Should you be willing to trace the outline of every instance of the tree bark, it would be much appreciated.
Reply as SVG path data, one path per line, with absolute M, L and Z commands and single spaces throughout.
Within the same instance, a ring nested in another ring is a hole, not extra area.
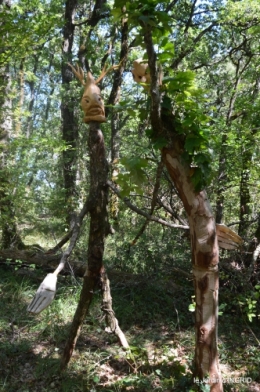
M 90 174 L 89 207 L 90 221 L 89 236 L 87 256 L 88 265 L 83 280 L 83 286 L 79 303 L 77 307 L 66 344 L 61 362 L 61 368 L 64 369 L 69 361 L 76 344 L 84 319 L 91 303 L 94 290 L 101 280 L 104 269 L 103 264 L 103 256 L 106 236 L 110 231 L 107 208 L 108 202 L 108 191 L 107 180 L 109 168 L 105 153 L 104 138 L 97 122 L 89 122 L 89 136 L 88 143 L 90 158 Z
M 105 269 L 103 269 L 103 271 L 101 275 L 101 288 L 103 300 L 102 298 L 102 304 L 101 308 L 105 315 L 106 323 L 107 327 L 106 328 L 106 332 L 110 333 L 114 333 L 118 338 L 121 344 L 125 349 L 126 349 L 130 348 L 124 334 L 119 326 L 118 320 L 116 319 L 115 314 L 112 307 L 112 300 L 110 288 L 110 282 L 105 271 Z
M 170 149 L 164 148 L 162 152 L 163 159 L 170 175 L 175 184 L 188 216 L 190 226 L 192 257 L 192 264 L 194 281 L 196 306 L 195 315 L 195 332 L 196 336 L 195 359 L 195 376 L 203 379 L 208 375 L 211 388 L 211 392 L 218 392 L 223 391 L 218 361 L 217 342 L 218 302 L 218 289 L 219 285 L 218 272 L 218 268 L 219 256 L 215 222 L 213 214 L 205 191 L 195 192 L 189 173 L 189 167 L 184 165 L 180 155 L 180 147 L 176 146 Z
M 74 202 L 76 182 L 76 168 L 77 152 L 78 126 L 74 110 L 75 102 L 74 102 L 70 92 L 70 83 L 73 79 L 73 74 L 67 63 L 71 61 L 75 27 L 73 20 L 77 4 L 77 0 L 67 0 L 65 6 L 65 18 L 63 32 L 62 61 L 62 65 L 61 69 L 62 75 L 62 81 L 63 93 L 61 106 L 62 126 L 62 137 L 68 148 L 63 151 L 63 171 L 65 194 L 65 204 L 67 208 L 67 217 L 66 217 L 68 225 L 70 226 L 73 219 L 74 206 Z
M 205 191 L 195 192 L 191 179 L 189 165 L 185 163 L 182 157 L 185 135 L 179 135 L 174 129 L 174 117 L 172 113 L 160 110 L 161 100 L 159 86 L 159 71 L 156 62 L 156 55 L 153 44 L 151 26 L 143 24 L 144 39 L 148 56 L 148 61 L 151 78 L 150 90 L 151 98 L 151 124 L 155 135 L 162 135 L 168 140 L 168 146 L 162 149 L 162 158 L 173 181 L 187 213 L 190 227 L 191 241 L 192 263 L 195 289 L 196 315 L 195 330 L 196 337 L 195 356 L 195 375 L 201 379 L 209 377 L 210 392 L 223 392 L 223 387 L 218 362 L 217 341 L 218 306 L 218 273 L 219 251 L 216 232 L 215 220 Z
M 1 183 L 0 192 L 0 224 L 2 233 L 1 242 L 1 248 L 8 248 L 12 245 L 16 245 L 20 244 L 21 240 L 18 234 L 15 219 L 14 205 L 11 199 L 10 190 L 10 182 L 8 176 L 7 164 L 8 160 L 8 146 L 10 135 L 12 128 L 12 116 L 11 111 L 12 107 L 12 103 L 10 95 L 11 91 L 11 83 L 10 68 L 9 64 L 3 64 L 0 68 L 0 185 Z M 0 53 L 4 53 L 5 49 L 5 41 L 8 35 L 0 36 Z M 11 7 L 11 1 L 7 0 L 1 0 L 0 5 L 9 8 Z M 5 22 L 1 21 L 0 26 Z
M 108 105 L 115 105 L 119 102 L 120 98 L 120 94 L 123 78 L 123 74 L 125 67 L 129 50 L 128 45 L 128 26 L 127 19 L 123 18 L 121 28 L 121 46 L 119 62 L 119 66 L 114 75 L 113 84 L 110 95 L 108 101 Z M 112 181 L 116 178 L 119 172 L 118 163 L 120 156 L 120 117 L 118 112 L 112 107 L 111 122 L 111 153 L 112 175 Z M 114 192 L 110 197 L 110 215 L 113 220 L 117 222 L 119 209 L 118 204 L 118 197 Z M 109 112 L 109 107 L 106 110 L 106 117 Z

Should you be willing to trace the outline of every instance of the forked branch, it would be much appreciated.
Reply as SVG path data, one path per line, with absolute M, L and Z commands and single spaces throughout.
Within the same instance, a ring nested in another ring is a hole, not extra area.
M 84 87 L 86 83 L 85 81 L 83 69 L 76 64 L 75 69 L 69 62 L 68 64 L 74 74 Z M 95 84 L 98 84 L 108 73 L 117 68 L 120 67 L 120 63 L 117 65 L 112 66 L 107 69 L 106 70 L 107 66 L 106 63 L 103 68 L 99 77 L 95 80 Z
M 85 86 L 84 73 L 83 69 L 76 64 L 75 69 L 69 62 L 68 65 L 72 70 L 72 71 L 77 78 L 81 83 L 81 84 Z

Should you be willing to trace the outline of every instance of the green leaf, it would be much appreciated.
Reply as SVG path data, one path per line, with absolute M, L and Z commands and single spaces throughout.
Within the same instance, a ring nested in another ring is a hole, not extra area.
M 185 147 L 184 145 L 185 150 L 191 154 L 193 154 L 194 150 L 198 149 L 199 146 L 200 148 L 201 143 L 201 139 L 198 135 L 190 134 L 192 135 L 188 135 L 185 141 Z
M 166 146 L 167 144 L 167 140 L 165 138 L 161 137 L 157 138 L 156 139 L 153 143 L 153 146 L 155 150 L 159 150 Z
M 93 382 L 95 383 L 99 383 L 100 381 L 100 377 L 97 375 L 96 374 L 93 378 Z

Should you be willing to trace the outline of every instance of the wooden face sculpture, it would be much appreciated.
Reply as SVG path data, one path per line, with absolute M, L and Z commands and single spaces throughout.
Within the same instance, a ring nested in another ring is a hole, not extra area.
M 92 121 L 102 122 L 106 122 L 104 106 L 104 103 L 101 97 L 100 90 L 95 81 L 91 73 L 88 71 L 85 86 L 84 93 L 81 100 L 81 106 L 84 112 L 84 123 L 88 123 Z
M 148 64 L 147 61 L 140 59 L 138 59 L 133 62 L 133 67 L 132 71 L 133 79 L 138 83 L 144 83 L 149 84 L 150 82 L 150 76 L 148 68 Z
M 76 77 L 77 77 L 84 86 L 84 92 L 81 101 L 81 106 L 84 112 L 84 122 L 88 123 L 92 121 L 96 121 L 101 123 L 106 122 L 104 106 L 104 103 L 101 97 L 100 90 L 97 84 L 103 77 L 104 73 L 95 81 L 91 73 L 88 71 L 86 81 L 84 81 L 84 73 L 82 69 L 77 66 L 75 69 L 72 65 L 68 64 L 71 68 Z
M 147 60 L 139 59 L 138 59 L 133 62 L 133 68 L 131 71 L 133 76 L 134 82 L 135 80 L 137 83 L 141 83 L 148 84 L 143 86 L 146 91 L 147 89 L 148 91 L 151 80 L 148 63 Z M 158 65 L 158 82 L 160 87 L 162 85 L 163 75 L 162 69 L 160 65 Z

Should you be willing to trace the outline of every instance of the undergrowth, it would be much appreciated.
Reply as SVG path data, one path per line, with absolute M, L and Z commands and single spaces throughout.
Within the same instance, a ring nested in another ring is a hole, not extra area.
M 76 391 L 95 392 L 105 391 L 109 392 L 130 391 L 140 392 L 161 391 L 166 392 L 171 391 L 182 392 L 208 391 L 208 385 L 195 383 L 193 378 L 194 328 L 193 313 L 188 310 L 193 292 L 192 281 L 188 274 L 183 274 L 177 269 L 167 269 L 164 276 L 162 271 L 157 275 L 152 272 L 148 275 L 129 273 L 125 274 L 121 271 L 110 271 L 114 311 L 131 347 L 131 351 L 125 352 L 119 345 L 115 337 L 104 332 L 105 324 L 100 307 L 101 300 L 99 291 L 95 294 L 93 304 L 84 324 L 68 369 L 61 374 L 59 369 L 60 359 L 79 297 L 82 281 L 69 276 L 59 276 L 56 297 L 50 307 L 35 317 L 27 313 L 26 309 L 43 277 L 41 272 L 34 271 L 33 277 L 20 276 L 19 271 L 7 266 L 1 268 L 0 289 L 1 296 L 0 307 L 0 390 L 4 392 L 47 392 L 51 391 L 72 392 Z M 224 381 L 231 381 L 225 384 L 225 391 L 242 392 L 257 391 L 260 385 L 259 369 L 260 365 L 259 340 L 260 329 L 255 319 L 250 324 L 235 299 L 236 295 L 223 284 L 220 297 L 225 306 L 219 322 L 219 347 L 221 368 Z M 235 383 L 235 377 L 243 377 L 240 384 Z

